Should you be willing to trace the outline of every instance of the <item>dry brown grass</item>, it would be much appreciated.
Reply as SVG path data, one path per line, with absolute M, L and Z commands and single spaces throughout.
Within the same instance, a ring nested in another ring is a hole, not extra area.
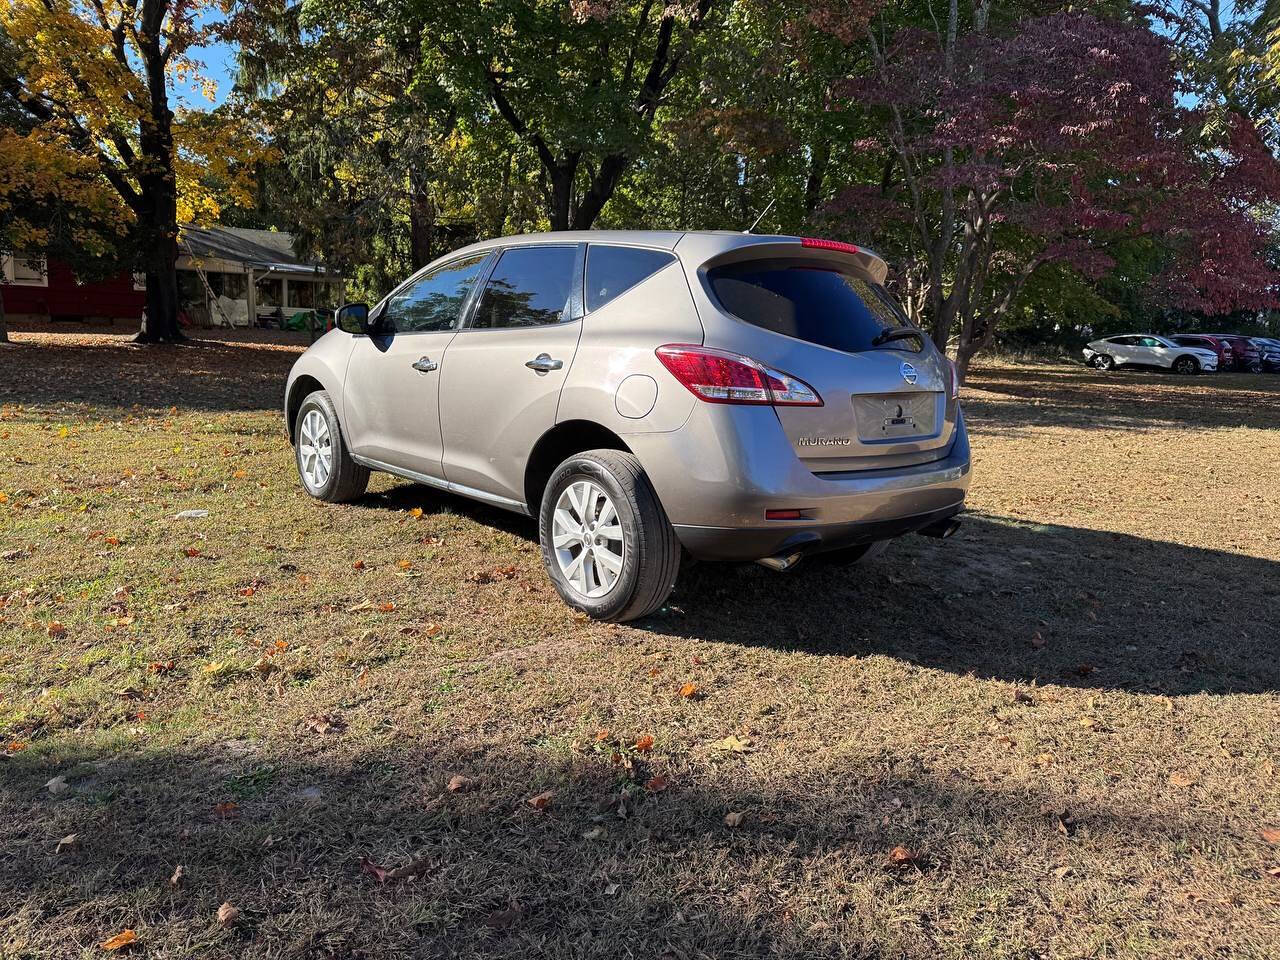
M 529 522 L 383 477 L 358 505 L 325 508 L 300 493 L 276 408 L 293 346 L 226 342 L 142 350 L 105 337 L 19 332 L 0 354 L 0 493 L 0 739 L 16 748 L 0 766 L 0 957 L 76 957 L 125 927 L 136 930 L 144 956 L 821 957 L 1267 957 L 1280 953 L 1280 847 L 1261 833 L 1280 824 L 1277 626 L 1280 608 L 1280 378 L 1225 376 L 1190 380 L 1059 366 L 987 366 L 965 390 L 977 464 L 969 522 L 951 542 L 906 538 L 868 570 L 802 569 L 782 578 L 755 567 L 690 568 L 660 615 L 627 627 L 592 624 L 566 610 L 544 579 Z M 413 877 L 377 882 L 359 858 L 390 868 L 420 861 Z M 224 900 L 244 911 L 229 930 L 215 919 Z M 211 511 L 205 520 L 169 519 L 195 506 Z M 525 801 L 550 789 L 555 797 L 540 811 Z M 445 788 L 456 773 L 473 781 L 459 793 Z M 58 775 L 70 786 L 56 797 L 44 785 Z M 887 865 L 899 845 L 910 862 Z

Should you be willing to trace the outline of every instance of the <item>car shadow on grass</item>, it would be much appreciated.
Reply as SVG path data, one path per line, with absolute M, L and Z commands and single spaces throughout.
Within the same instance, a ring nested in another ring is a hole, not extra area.
M 926 957 L 985 928 L 952 910 L 968 899 L 979 915 L 1000 908 L 1000 935 L 1049 956 L 1054 939 L 1122 940 L 1137 935 L 1176 942 L 1149 881 L 1174 898 L 1195 876 L 1170 865 L 1172 851 L 1207 842 L 1233 863 L 1247 847 L 1224 823 L 1202 824 L 1180 809 L 1153 811 L 1131 801 L 1076 798 L 931 773 L 912 751 L 857 760 L 830 755 L 798 775 L 779 779 L 751 775 L 747 758 L 729 758 L 696 776 L 669 772 L 673 757 L 638 755 L 630 778 L 602 751 L 554 752 L 491 742 L 357 747 L 349 734 L 297 749 L 288 730 L 277 741 L 42 755 L 36 748 L 7 761 L 1 784 L 0 920 L 17 955 L 75 955 L 123 928 L 136 929 L 146 955 L 338 958 L 390 957 L 814 957 L 879 958 Z M 1061 905 L 1101 896 L 1109 903 L 1105 916 Z M 381 881 L 361 858 L 383 868 L 412 867 L 412 876 Z M 222 902 L 242 911 L 229 931 L 214 922 Z M 43 786 L 53 776 L 67 776 L 70 787 L 55 798 Z M 664 790 L 645 789 L 655 770 L 669 771 Z M 527 802 L 547 790 L 553 793 L 542 811 Z M 460 792 L 446 788 L 454 774 L 469 778 Z
M 759 568 L 703 564 L 684 572 L 668 609 L 641 623 L 646 629 L 719 642 L 846 656 L 881 653 L 951 672 L 1023 683 L 1044 683 L 1164 694 L 1259 693 L 1280 690 L 1280 659 L 1276 656 L 1275 625 L 1280 617 L 1280 562 L 1100 531 L 969 514 L 959 534 L 944 542 L 913 535 L 894 542 L 880 558 L 852 567 L 828 567 L 815 557 L 783 576 Z
M 913 535 L 895 540 L 881 557 L 853 567 L 832 567 L 819 558 L 803 561 L 791 573 L 777 574 L 753 564 L 696 563 L 686 560 L 671 599 L 659 613 L 631 624 L 638 629 L 718 642 L 844 656 L 882 653 L 934 668 L 1025 684 L 1042 683 L 1171 695 L 1257 693 L 1280 690 L 1280 658 L 1276 654 L 1274 625 L 1280 618 L 1280 562 L 1120 534 L 969 513 L 957 535 L 943 542 Z M 456 513 L 534 543 L 538 537 L 532 519 L 414 484 L 400 484 L 360 500 L 366 508 Z

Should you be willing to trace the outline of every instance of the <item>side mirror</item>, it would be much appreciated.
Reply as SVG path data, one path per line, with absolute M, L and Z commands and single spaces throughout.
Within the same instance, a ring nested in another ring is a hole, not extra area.
M 362 303 L 347 303 L 338 308 L 335 312 L 335 322 L 338 328 L 348 333 L 356 335 L 370 335 L 373 331 L 370 324 L 368 304 Z

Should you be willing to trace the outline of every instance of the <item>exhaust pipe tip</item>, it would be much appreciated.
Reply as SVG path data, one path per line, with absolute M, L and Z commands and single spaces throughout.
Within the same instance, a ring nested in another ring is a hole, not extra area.
M 795 567 L 802 558 L 802 552 L 789 553 L 758 559 L 757 563 L 775 572 L 785 572 Z
M 953 517 L 936 522 L 917 531 L 922 535 L 939 539 L 946 539 L 951 537 L 960 529 L 961 523 L 960 519 Z

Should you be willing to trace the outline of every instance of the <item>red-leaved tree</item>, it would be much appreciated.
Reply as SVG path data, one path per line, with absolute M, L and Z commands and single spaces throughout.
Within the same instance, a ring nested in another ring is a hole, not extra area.
M 1063 11 L 993 25 L 984 0 L 961 18 L 957 0 L 951 0 L 948 19 L 932 30 L 907 29 L 888 36 L 872 24 L 864 38 L 872 50 L 873 69 L 847 85 L 843 96 L 883 111 L 880 132 L 856 145 L 872 157 L 888 157 L 888 173 L 879 184 L 845 189 L 827 211 L 862 236 L 871 231 L 898 263 L 904 298 L 941 348 L 952 343 L 961 372 L 992 339 L 1032 275 L 1047 264 L 1064 264 L 1090 278 L 1102 277 L 1115 265 L 1109 250 L 1116 244 L 1147 236 L 1160 244 L 1165 263 L 1151 284 L 1172 305 L 1218 313 L 1276 303 L 1280 281 L 1264 257 L 1269 232 L 1259 212 L 1280 200 L 1280 171 L 1251 124 L 1232 114 L 1228 124 L 1206 125 L 1200 113 L 1178 103 L 1178 79 L 1168 42 L 1141 22 Z

